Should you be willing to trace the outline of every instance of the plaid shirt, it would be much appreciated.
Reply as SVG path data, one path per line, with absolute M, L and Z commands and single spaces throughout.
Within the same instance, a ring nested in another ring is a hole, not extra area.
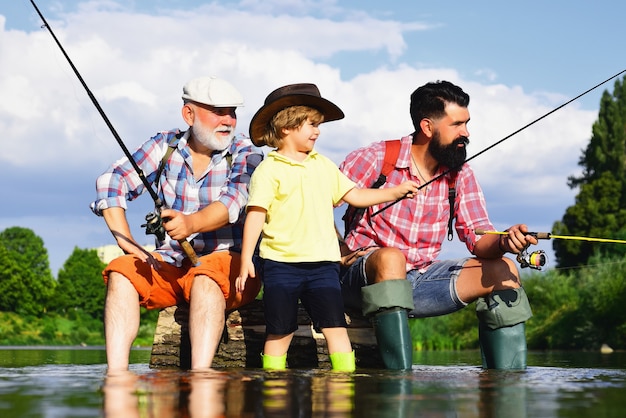
M 189 237 L 195 251 L 200 255 L 219 250 L 240 249 L 243 230 L 244 210 L 248 197 L 248 187 L 251 174 L 262 159 L 262 152 L 254 150 L 249 139 L 240 135 L 235 137 L 229 148 L 221 152 L 214 152 L 207 170 L 203 173 L 192 173 L 193 165 L 187 142 L 189 131 L 181 135 L 179 130 L 158 133 L 144 144 L 131 155 L 151 185 L 158 181 L 158 195 L 166 207 L 188 214 L 196 212 L 215 201 L 221 201 L 228 209 L 230 225 L 213 232 L 198 233 Z M 97 198 L 90 206 L 95 215 L 102 216 L 102 211 L 110 207 L 118 207 L 127 208 L 127 201 L 132 201 L 147 190 L 127 158 L 123 158 L 116 162 L 96 180 Z M 178 242 L 167 237 L 164 242 L 157 242 L 158 250 L 166 261 L 180 265 L 185 256 Z M 157 181 L 156 177 L 158 168 L 168 146 L 175 147 Z
M 451 213 L 448 197 L 448 179 L 450 175 L 446 174 L 419 191 L 415 198 L 402 200 L 373 217 L 370 215 L 388 204 L 377 205 L 367 209 L 355 226 L 346 227 L 346 243 L 351 250 L 373 246 L 399 248 L 407 258 L 407 271 L 417 269 L 423 272 L 439 255 L 443 241 L 447 235 L 448 221 Z M 460 239 L 472 253 L 479 236 L 474 233 L 474 229 L 494 230 L 489 220 L 482 191 L 469 165 L 465 164 L 457 175 L 456 182 L 456 197 L 454 214 L 455 228 Z M 339 168 L 361 188 L 371 187 L 381 173 L 385 152 L 384 140 L 354 151 L 347 156 Z M 401 138 L 402 145 L 395 169 L 387 177 L 387 181 L 382 187 L 399 184 L 410 179 L 419 183 L 420 179 L 410 173 L 411 161 L 410 154 L 412 135 Z M 343 218 L 349 226 L 350 207 Z M 436 176 L 446 171 L 446 167 L 440 167 Z

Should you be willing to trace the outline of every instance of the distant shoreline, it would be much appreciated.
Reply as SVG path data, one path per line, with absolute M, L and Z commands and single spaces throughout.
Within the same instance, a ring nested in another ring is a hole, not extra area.
M 101 345 L 90 346 L 88 345 L 33 345 L 24 346 L 14 345 L 5 345 L 7 346 L 0 345 L 0 351 L 5 350 L 105 350 L 105 346 Z M 139 346 L 135 346 L 130 349 L 133 350 L 151 350 L 152 347 Z

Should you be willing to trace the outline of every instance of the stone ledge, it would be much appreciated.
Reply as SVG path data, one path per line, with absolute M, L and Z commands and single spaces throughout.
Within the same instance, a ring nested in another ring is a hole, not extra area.
M 262 301 L 258 300 L 237 310 L 228 313 L 223 337 L 213 361 L 213 367 L 218 368 L 222 367 L 261 368 L 261 354 L 265 339 L 265 328 Z M 150 368 L 177 368 L 188 369 L 190 365 L 190 347 L 188 329 L 188 307 L 182 305 L 171 307 L 161 310 L 156 327 L 150 361 Z M 299 327 L 294 336 L 287 355 L 287 360 L 289 368 L 315 368 L 319 367 L 330 368 L 327 346 L 323 335 L 314 331 L 310 320 L 304 308 L 300 307 L 298 315 Z M 382 368 L 382 360 L 378 351 L 373 330 L 369 321 L 365 318 L 346 314 L 348 324 L 348 331 L 356 357 L 357 367 L 368 368 Z

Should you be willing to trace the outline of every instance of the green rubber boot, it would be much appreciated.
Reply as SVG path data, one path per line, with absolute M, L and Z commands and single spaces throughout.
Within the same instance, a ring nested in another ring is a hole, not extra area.
M 362 288 L 363 314 L 371 317 L 377 341 L 384 365 L 387 369 L 402 370 L 412 369 L 412 340 L 408 324 L 408 311 L 414 309 L 411 284 L 405 279 L 389 280 L 366 286 Z
M 525 333 L 525 321 L 533 316 L 527 296 L 523 288 L 495 291 L 485 298 L 478 298 L 476 306 L 476 310 L 479 321 L 479 341 L 483 368 L 490 369 L 513 370 L 524 370 L 527 366 L 527 347 Z
M 385 310 L 375 315 L 372 321 L 383 362 L 387 369 L 400 370 L 408 370 L 412 368 L 412 340 L 408 323 L 408 319 L 407 310 L 397 307 L 391 309 Z
M 262 363 L 263 369 L 270 370 L 286 370 L 286 362 L 287 354 L 280 356 L 273 356 L 261 354 L 262 359 Z
M 351 372 L 355 371 L 356 367 L 355 358 L 355 353 L 356 352 L 352 351 L 348 353 L 335 352 L 329 355 L 331 363 L 332 370 L 336 371 L 347 372 Z
M 522 370 L 526 369 L 527 349 L 525 334 L 525 324 L 521 323 L 508 327 L 504 327 L 493 330 L 483 323 L 479 323 L 479 339 L 481 351 L 482 367 L 486 369 L 515 370 Z

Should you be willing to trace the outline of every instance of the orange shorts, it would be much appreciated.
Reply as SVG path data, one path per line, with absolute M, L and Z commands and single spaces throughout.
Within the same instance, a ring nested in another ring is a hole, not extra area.
M 184 265 L 180 267 L 167 263 L 162 263 L 159 270 L 154 269 L 134 255 L 125 255 L 112 260 L 102 273 L 106 285 L 110 272 L 117 272 L 128 278 L 138 292 L 140 305 L 150 309 L 160 309 L 178 304 L 184 301 L 189 303 L 191 287 L 195 277 L 201 275 L 207 276 L 218 284 L 224 295 L 227 310 L 237 308 L 253 301 L 259 292 L 261 285 L 261 280 L 257 278 L 247 280 L 245 290 L 241 293 L 237 293 L 235 289 L 235 281 L 239 273 L 240 265 L 240 254 L 235 252 L 220 251 L 199 257 L 199 266 L 192 266 Z M 162 260 L 161 256 L 157 253 L 151 253 L 155 258 Z

